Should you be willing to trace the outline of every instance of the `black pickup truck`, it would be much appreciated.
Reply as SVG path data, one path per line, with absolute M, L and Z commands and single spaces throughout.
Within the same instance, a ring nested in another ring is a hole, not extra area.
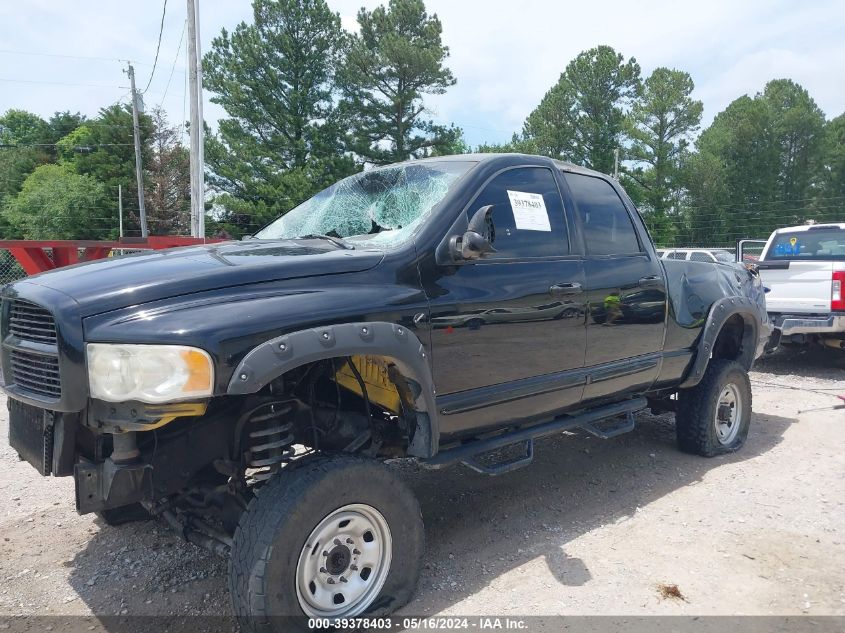
M 362 172 L 323 191 L 246 240 L 134 255 L 68 267 L 10 284 L 2 293 L 2 372 L 8 401 L 10 444 L 43 475 L 74 476 L 78 512 L 97 512 L 112 523 L 150 514 L 168 521 L 190 541 L 229 557 L 233 612 L 255 631 L 294 626 L 269 616 L 280 615 L 328 619 L 389 613 L 411 599 L 423 556 L 423 530 L 418 502 L 386 460 L 411 457 L 432 469 L 458 463 L 495 475 L 530 463 L 535 438 L 577 427 L 606 439 L 632 429 L 637 410 L 676 411 L 678 446 L 705 457 L 739 449 L 747 436 L 751 415 L 751 393 L 747 373 L 770 337 L 763 289 L 756 275 L 739 265 L 659 260 L 638 212 L 618 183 L 604 175 L 546 158 L 521 155 L 465 155 L 408 162 Z

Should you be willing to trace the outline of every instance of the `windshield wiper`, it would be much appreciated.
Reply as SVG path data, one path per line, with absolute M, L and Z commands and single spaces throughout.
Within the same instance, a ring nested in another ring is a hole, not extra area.
M 319 239 L 328 241 L 337 246 L 346 250 L 354 250 L 355 246 L 343 240 L 343 239 L 321 234 L 308 234 L 297 237 L 297 239 Z

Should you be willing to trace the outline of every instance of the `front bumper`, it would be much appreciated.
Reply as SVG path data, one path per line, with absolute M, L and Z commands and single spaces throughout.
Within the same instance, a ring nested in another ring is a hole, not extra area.
M 782 314 L 770 315 L 777 328 L 781 330 L 783 336 L 789 336 L 795 334 L 845 334 L 845 314 L 835 313 L 828 315 L 800 315 Z

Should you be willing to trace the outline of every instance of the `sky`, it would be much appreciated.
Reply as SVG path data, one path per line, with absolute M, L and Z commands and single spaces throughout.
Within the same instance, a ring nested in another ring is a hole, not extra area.
M 436 122 L 458 124 L 471 145 L 509 140 L 575 55 L 603 43 L 638 61 L 645 76 L 661 65 L 690 72 L 695 82 L 694 97 L 704 101 L 704 127 L 737 96 L 758 93 L 771 78 L 791 78 L 806 88 L 829 119 L 845 112 L 845 3 L 841 0 L 713 0 L 691 2 L 664 0 L 581 2 L 554 0 L 426 0 L 427 9 L 442 19 L 444 43 L 451 49 L 447 64 L 459 82 L 444 95 L 426 98 L 430 115 Z M 139 90 L 151 80 L 164 0 L 0 0 L 0 113 L 10 108 L 28 109 L 46 118 L 59 109 L 95 116 L 99 108 L 119 100 L 129 102 L 129 85 L 122 60 L 133 60 Z M 161 103 L 173 123 L 187 119 L 185 42 L 179 46 L 186 14 L 186 0 L 168 0 L 158 62 L 144 99 L 147 109 Z M 252 16 L 250 0 L 200 0 L 201 45 L 205 51 L 223 28 L 230 30 Z M 381 5 L 381 0 L 328 0 L 330 7 L 341 15 L 343 26 L 353 30 L 358 8 Z M 226 114 L 204 94 L 205 119 L 212 125 Z

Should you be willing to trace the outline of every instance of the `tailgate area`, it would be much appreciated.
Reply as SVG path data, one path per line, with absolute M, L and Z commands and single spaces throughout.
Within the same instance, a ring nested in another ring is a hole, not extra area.
M 763 285 L 771 290 L 766 296 L 766 302 L 768 313 L 817 314 L 829 313 L 831 309 L 831 279 L 833 268 L 833 262 L 815 261 L 794 261 L 784 262 L 789 267 L 767 268 L 761 263 L 760 272 Z

